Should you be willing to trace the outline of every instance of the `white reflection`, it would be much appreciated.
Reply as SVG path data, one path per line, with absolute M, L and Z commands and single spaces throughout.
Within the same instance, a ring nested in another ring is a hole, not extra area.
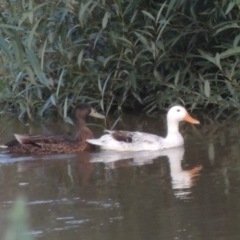
M 149 164 L 153 163 L 153 160 L 159 157 L 166 156 L 168 157 L 169 163 L 172 188 L 174 191 L 174 195 L 178 198 L 184 199 L 189 198 L 189 194 L 191 193 L 191 187 L 194 185 L 196 176 L 197 176 L 202 168 L 202 166 L 197 166 L 191 169 L 183 170 L 181 163 L 183 159 L 184 153 L 184 147 L 175 148 L 158 151 L 149 151 L 127 152 L 103 151 L 99 153 L 94 153 L 90 154 L 90 162 L 102 162 L 106 164 L 106 168 L 114 168 L 130 166 L 135 165 L 140 165 Z
M 198 176 L 200 171 L 202 168 L 202 166 L 197 166 L 191 169 L 187 170 L 183 170 L 181 164 L 181 162 L 183 158 L 184 152 L 184 148 L 183 150 L 177 149 L 176 151 L 168 152 L 167 156 L 169 160 L 170 169 L 170 173 L 172 181 L 172 188 L 175 190 L 174 193 L 178 198 L 185 199 L 189 197 L 188 195 L 191 193 L 191 187 L 195 185 L 196 176 Z

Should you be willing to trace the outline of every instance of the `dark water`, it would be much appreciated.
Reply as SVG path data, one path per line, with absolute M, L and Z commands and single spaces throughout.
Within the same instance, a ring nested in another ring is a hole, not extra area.
M 181 125 L 181 130 L 186 140 L 185 147 L 167 150 L 163 152 L 141 152 L 132 154 L 107 152 L 37 156 L 20 156 L 3 153 L 0 154 L 0 203 L 1 219 L 5 217 L 19 194 L 24 194 L 27 198 L 27 205 L 30 212 L 30 223 L 31 234 L 37 239 L 42 240 L 53 239 L 60 240 L 73 239 L 103 240 L 180 239 L 240 239 L 240 166 L 239 127 L 237 121 L 224 124 L 207 122 L 196 128 L 188 124 Z M 12 138 L 13 133 L 49 133 L 61 131 L 70 131 L 67 125 L 48 122 L 43 124 L 31 124 L 27 125 L 10 117 L 1 117 L 0 122 L 2 143 Z M 165 134 L 164 126 L 157 118 L 144 117 L 124 116 L 122 121 L 115 128 L 144 131 L 159 134 Z M 101 134 L 102 128 L 91 125 L 97 136 Z M 102 121 L 91 122 L 104 126 Z M 0 228 L 1 234 L 4 230 L 5 226 Z M 108 123 L 113 124 L 114 119 Z

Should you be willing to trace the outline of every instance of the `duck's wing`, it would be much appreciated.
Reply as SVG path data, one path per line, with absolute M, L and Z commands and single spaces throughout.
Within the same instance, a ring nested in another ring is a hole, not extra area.
M 1 148 L 5 148 L 9 150 L 10 152 L 15 153 L 30 153 L 37 154 L 60 153 L 69 153 L 73 152 L 82 151 L 86 149 L 87 145 L 82 144 L 78 144 L 78 141 L 75 140 L 70 138 L 66 135 L 37 135 L 19 134 L 15 134 L 15 139 L 5 144 L 0 146 Z
M 100 146 L 103 149 L 107 150 L 126 151 L 130 151 L 151 150 L 157 150 L 160 148 L 161 140 L 162 138 L 156 135 L 151 134 L 147 133 L 138 132 L 118 131 L 105 131 L 109 134 L 106 134 L 102 136 L 98 139 L 90 139 L 86 140 L 87 142 L 91 144 Z
M 120 131 L 114 131 L 106 130 L 103 132 L 109 133 L 114 140 L 115 138 L 115 140 L 124 142 L 128 143 L 132 143 L 134 139 L 134 137 L 136 138 L 135 134 L 139 132 Z
M 70 137 L 69 139 L 66 135 L 60 134 L 62 135 L 38 135 L 20 134 L 14 134 L 15 137 L 19 144 L 28 144 L 36 146 L 40 146 L 48 144 L 59 144 L 66 141 L 70 141 Z M 14 140 L 10 142 L 8 144 L 14 143 Z
M 65 135 L 39 135 L 15 134 L 16 139 L 13 140 L 5 144 L 0 146 L 1 148 L 5 148 L 9 150 L 10 152 L 15 153 L 29 153 L 38 154 L 59 153 L 68 153 L 79 152 L 92 149 L 92 146 L 90 145 L 79 136 L 77 137 L 79 138 L 70 138 L 69 136 Z
M 114 139 L 120 142 L 133 143 L 141 142 L 142 143 L 147 143 L 151 144 L 152 143 L 156 143 L 156 141 L 160 141 L 158 140 L 162 138 L 158 136 L 153 134 L 146 133 L 135 131 L 137 132 L 123 131 L 112 131 L 106 130 L 105 132 L 109 133 L 113 139 Z

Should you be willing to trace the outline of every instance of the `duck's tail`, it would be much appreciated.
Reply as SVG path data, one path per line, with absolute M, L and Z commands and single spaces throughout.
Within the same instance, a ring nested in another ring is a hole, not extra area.
M 21 143 L 19 140 L 21 135 L 17 134 L 14 134 L 16 139 L 14 139 L 2 145 L 0 145 L 0 148 L 10 148 L 14 146 L 19 145 L 19 143 Z
M 0 148 L 8 148 L 8 146 L 6 145 L 0 145 Z
M 99 139 L 90 139 L 86 140 L 87 142 L 94 145 L 101 146 L 103 145 L 103 142 Z

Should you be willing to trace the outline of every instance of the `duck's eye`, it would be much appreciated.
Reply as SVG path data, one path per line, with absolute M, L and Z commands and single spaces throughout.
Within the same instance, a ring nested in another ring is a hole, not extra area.
M 180 109 L 177 109 L 177 112 L 180 112 Z

